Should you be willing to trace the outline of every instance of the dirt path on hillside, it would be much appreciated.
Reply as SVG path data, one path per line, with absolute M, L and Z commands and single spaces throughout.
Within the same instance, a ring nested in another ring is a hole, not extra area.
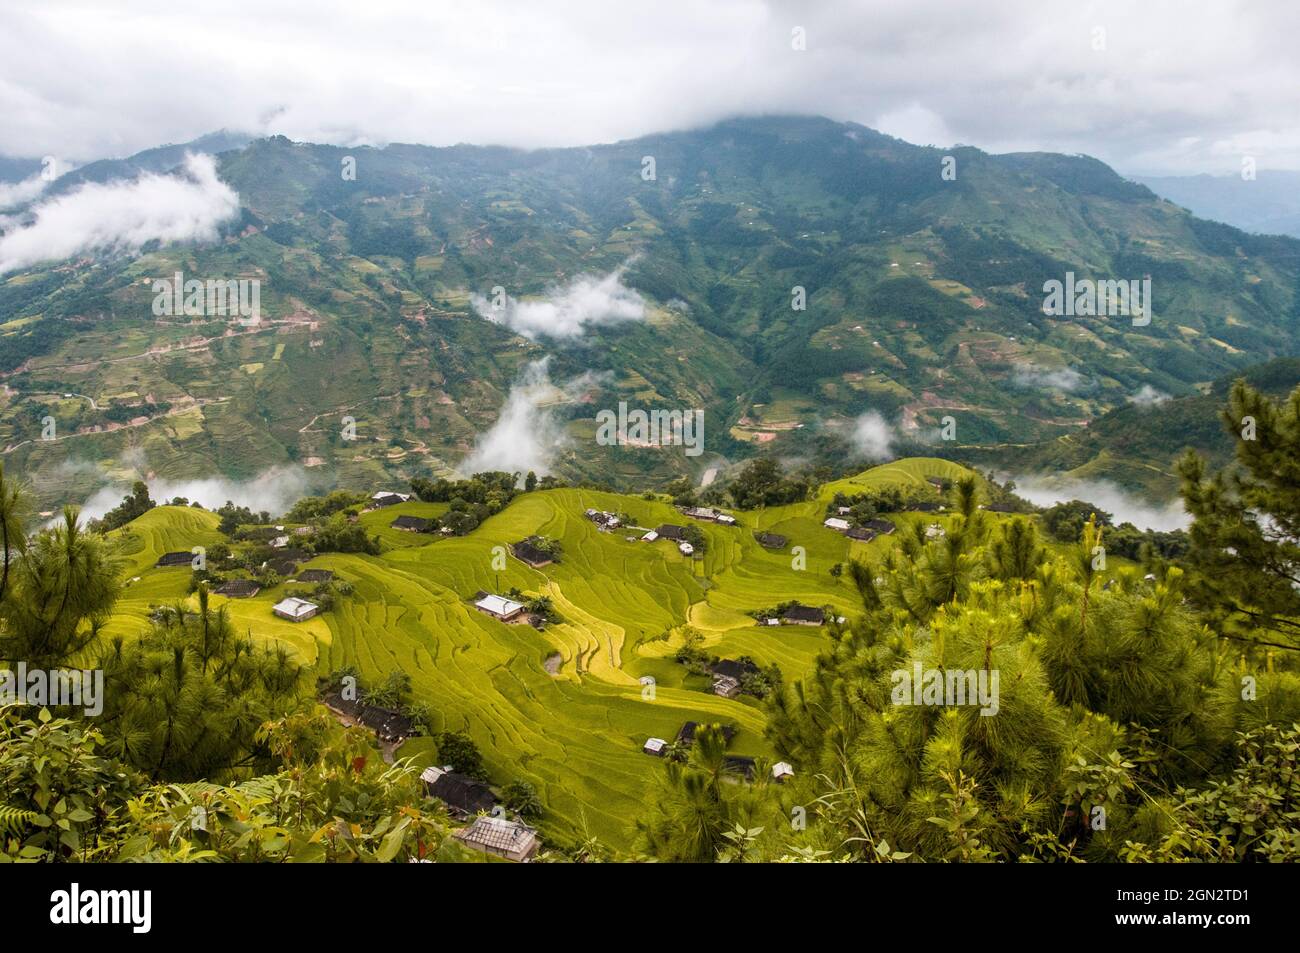
M 12 371 L 0 373 L 0 379 L 26 372 L 31 373 L 75 369 L 87 369 L 98 365 L 123 363 L 177 352 L 206 349 L 214 342 L 236 337 L 262 333 L 285 327 L 308 329 L 302 322 L 279 320 L 261 321 L 258 326 L 239 331 L 231 329 L 220 335 L 179 344 L 170 344 L 152 348 L 137 354 L 91 361 L 78 361 L 69 363 L 32 366 L 30 360 Z
M 8 454 L 28 444 L 38 442 L 55 443 L 80 437 L 92 437 L 145 426 L 158 420 L 187 413 L 197 407 L 201 407 L 230 400 L 229 396 L 214 398 L 196 398 L 179 407 L 173 407 L 165 413 L 156 415 L 137 422 L 118 424 L 99 430 L 76 432 L 55 437 L 49 440 L 40 440 L 28 439 L 9 446 L 0 451 L 0 455 Z
M 386 395 L 381 395 L 363 400 L 353 404 L 332 409 L 313 416 L 303 427 L 299 428 L 298 433 L 303 434 L 310 432 L 321 432 L 309 430 L 321 417 L 337 414 L 354 409 L 366 403 L 384 400 L 391 400 L 400 397 L 400 392 Z

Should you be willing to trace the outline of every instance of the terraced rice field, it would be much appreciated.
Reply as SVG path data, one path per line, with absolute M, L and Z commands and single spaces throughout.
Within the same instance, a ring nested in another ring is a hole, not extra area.
M 707 554 L 695 561 L 682 556 L 671 541 L 641 542 L 637 531 L 602 533 L 582 515 L 587 507 L 630 513 L 642 528 L 687 520 L 668 504 L 588 490 L 566 489 L 526 493 L 467 537 L 448 539 L 387 529 L 397 514 L 437 515 L 436 505 L 409 503 L 362 515 L 362 522 L 385 541 L 381 556 L 321 555 L 306 565 L 332 569 L 355 588 L 333 611 L 298 625 L 274 618 L 270 606 L 283 595 L 283 584 L 249 599 L 212 598 L 257 637 L 282 640 L 323 673 L 352 664 L 373 681 L 398 668 L 410 674 L 416 697 L 437 713 L 438 729 L 465 730 L 478 742 L 496 782 L 523 778 L 535 783 L 546 806 L 543 835 L 566 839 L 592 833 L 611 846 L 626 847 L 662 763 L 640 752 L 647 737 L 673 738 L 684 721 L 723 721 L 738 726 L 733 753 L 768 756 L 762 707 L 755 699 L 720 699 L 672 660 L 688 624 L 703 634 L 707 650 L 722 657 L 751 656 L 761 664 L 777 663 L 788 681 L 805 676 L 828 638 L 823 627 L 758 627 L 745 612 L 791 599 L 850 613 L 856 600 L 850 581 L 830 576 L 831 565 L 891 544 L 885 539 L 856 544 L 820 526 L 829 487 L 821 500 L 739 514 L 740 527 L 699 524 L 708 538 Z M 151 605 L 184 598 L 189 568 L 151 568 L 161 553 L 219 542 L 215 515 L 194 509 L 159 506 L 123 531 L 124 576 L 131 580 L 108 632 L 139 632 Z M 506 625 L 478 611 L 467 600 L 479 589 L 502 592 L 512 587 L 549 595 L 564 621 L 538 631 L 524 624 Z M 920 483 L 927 474 L 956 475 L 961 469 L 938 460 L 894 463 L 835 485 L 859 489 L 867 484 Z M 537 571 L 509 556 L 500 570 L 500 548 L 532 534 L 551 536 L 563 544 L 563 560 Z M 769 553 L 752 538 L 756 528 L 780 533 L 804 550 L 805 567 L 795 569 L 793 552 Z M 434 756 L 428 739 L 414 739 L 399 752 L 425 763 Z M 654 699 L 643 698 L 642 676 L 656 679 Z M 558 654 L 559 669 L 549 675 L 543 662 Z
M 892 486 L 904 489 L 924 489 L 926 476 L 939 476 L 952 481 L 971 472 L 967 469 L 953 462 L 937 458 L 916 457 L 898 460 L 822 486 L 820 496 L 827 500 L 837 492 L 849 494 L 863 491 L 870 488 Z

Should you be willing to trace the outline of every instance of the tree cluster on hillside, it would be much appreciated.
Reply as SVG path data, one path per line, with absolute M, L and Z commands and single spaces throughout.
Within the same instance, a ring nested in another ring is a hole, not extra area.
M 885 486 L 850 494 L 837 491 L 825 506 L 825 515 L 844 518 L 855 524 L 861 524 L 885 514 L 902 512 L 910 505 L 923 502 L 933 503 L 937 500 L 933 491 L 913 491 L 893 486 Z M 839 513 L 842 507 L 850 511 L 846 514 Z
M 363 492 L 343 489 L 334 491 L 325 496 L 309 496 L 299 499 L 285 515 L 285 520 L 294 523 L 312 523 L 349 509 L 360 506 L 367 502 L 368 496 Z
M 692 480 L 688 477 L 679 477 L 664 485 L 663 492 L 671 498 L 675 506 L 694 506 L 700 503 L 699 496 Z M 653 499 L 653 493 L 648 497 Z
M 726 488 L 734 506 L 740 509 L 756 509 L 804 501 L 815 486 L 807 477 L 793 477 L 783 474 L 776 461 L 769 458 L 759 458 L 748 463 L 740 473 Z
M 530 541 L 534 548 L 557 559 L 563 556 L 563 546 L 561 541 L 552 537 L 543 535 L 532 537 Z
M 1188 538 L 1186 532 L 1181 530 L 1161 531 L 1140 529 L 1129 521 L 1114 525 L 1113 515 L 1086 501 L 1072 500 L 1055 504 L 1044 510 L 1041 517 L 1044 527 L 1052 538 L 1061 542 L 1068 542 L 1078 538 L 1086 522 L 1093 519 L 1098 525 L 1110 528 L 1107 534 L 1107 551 L 1116 555 L 1136 561 L 1146 561 L 1153 557 L 1168 560 L 1178 560 L 1188 551 Z
M 1113 515 L 1090 503 L 1078 500 L 1071 500 L 1054 504 L 1043 511 L 1041 518 L 1044 528 L 1051 537 L 1059 541 L 1068 542 L 1078 539 L 1084 525 L 1091 520 L 1100 526 L 1109 527 L 1113 525 Z
M 314 531 L 302 543 L 309 552 L 323 553 L 327 552 L 376 554 L 380 553 L 380 544 L 378 538 L 367 534 L 364 527 L 358 523 L 349 521 L 342 512 L 335 512 L 328 517 L 316 520 L 310 523 Z
M 488 781 L 488 773 L 480 751 L 474 741 L 464 732 L 443 731 L 436 736 L 439 760 L 445 765 L 449 765 L 457 772 L 482 781 Z
M 740 693 L 764 700 L 774 692 L 780 691 L 784 684 L 784 676 L 778 664 L 773 663 L 754 671 L 746 672 L 740 679 Z M 737 661 L 754 663 L 750 657 L 742 655 Z
M 352 584 L 340 579 L 332 579 L 321 582 L 309 587 L 287 587 L 284 592 L 285 597 L 300 598 L 311 602 L 317 606 L 320 613 L 325 613 L 334 609 L 340 597 L 352 593 Z
M 411 489 L 419 499 L 426 502 L 451 502 L 458 499 L 471 504 L 484 504 L 493 512 L 500 511 L 518 492 L 519 474 L 499 471 L 486 471 L 472 475 L 469 479 L 457 480 L 415 478 L 411 482 Z
M 142 481 L 136 481 L 133 485 L 131 493 L 125 497 L 119 505 L 110 510 L 101 518 L 91 523 L 91 529 L 102 533 L 116 529 L 137 518 L 156 506 L 150 496 L 147 484 Z
M 506 594 L 508 598 L 518 601 L 523 604 L 526 613 L 545 623 L 556 623 L 562 621 L 561 616 L 555 608 L 553 601 L 548 595 L 543 594 L 531 595 L 516 587 L 511 587 Z
M 983 494 L 988 504 L 1001 506 L 1005 512 L 1028 514 L 1035 512 L 1038 508 L 1032 503 L 1016 494 L 1017 485 L 1013 480 L 999 481 L 993 472 L 984 474 L 983 487 Z
M 218 531 L 228 537 L 235 537 L 239 526 L 266 524 L 271 521 L 271 513 L 264 511 L 255 514 L 246 506 L 239 506 L 228 500 L 224 505 L 215 511 L 219 518 Z
M 207 569 L 199 574 L 217 581 L 221 569 L 243 568 L 258 578 L 266 578 L 265 563 L 276 558 L 280 551 L 270 544 L 278 536 L 289 534 L 289 530 L 269 525 L 269 513 L 254 514 L 244 508 L 228 505 L 217 512 L 222 514 L 219 527 L 232 541 L 233 545 L 217 544 L 207 550 Z M 340 491 L 331 504 L 329 498 L 306 498 L 312 502 L 296 505 L 294 511 L 307 516 L 302 533 L 292 532 L 293 547 L 309 555 L 334 552 L 378 555 L 382 549 L 378 537 L 367 533 L 366 529 L 346 512 L 346 508 L 355 504 L 334 505 L 345 499 L 353 499 L 356 494 Z M 219 551 L 221 558 L 213 556 Z
M 415 478 L 411 482 L 411 489 L 422 502 L 445 502 L 449 504 L 449 510 L 436 520 L 437 526 L 461 537 L 471 532 L 490 516 L 501 511 L 518 493 L 519 474 L 496 471 L 489 471 L 475 474 L 466 480 L 456 480 Z M 532 487 L 549 488 L 555 484 L 546 478 L 539 483 L 535 475 L 530 472 Z
M 708 551 L 708 537 L 701 527 L 694 524 L 687 524 L 683 530 L 683 541 L 692 546 L 694 554 L 702 556 Z

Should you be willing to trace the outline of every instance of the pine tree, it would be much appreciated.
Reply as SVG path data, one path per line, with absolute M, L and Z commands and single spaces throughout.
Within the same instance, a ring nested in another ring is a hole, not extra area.
M 1234 725 L 1240 716 L 1232 677 L 1212 635 L 1183 603 L 1183 573 L 1173 567 L 1155 584 L 1099 561 L 1100 529 L 1090 522 L 1068 558 L 1048 559 L 1025 521 L 1015 520 L 988 534 L 969 513 L 956 515 L 949 537 L 926 542 L 914 535 L 875 568 L 860 564 L 849 567 L 863 597 L 863 612 L 820 659 L 812 677 L 796 682 L 770 702 L 768 736 L 778 751 L 801 767 L 795 799 L 817 805 L 822 816 L 803 839 L 804 846 L 876 860 L 900 854 L 913 859 L 1116 859 L 1139 813 L 1138 787 L 1148 799 L 1225 768 Z M 897 689 L 917 672 L 998 674 L 996 712 L 948 696 L 927 700 Z M 1109 824 L 1092 828 L 1099 808 Z
M 1285 402 L 1277 403 L 1240 380 L 1233 385 L 1222 420 L 1234 437 L 1236 466 L 1224 472 L 1207 475 L 1205 462 L 1191 450 L 1179 463 L 1184 505 L 1194 519 L 1186 561 L 1190 568 L 1189 595 L 1209 613 L 1223 636 L 1300 651 L 1300 387 Z
M 73 660 L 97 638 L 120 589 L 117 567 L 102 536 L 86 532 L 80 522 L 76 507 L 66 507 L 61 524 L 36 534 L 10 568 L 9 590 L 0 606 L 0 661 L 25 661 L 30 668 L 52 668 Z
M 4 604 L 9 588 L 11 568 L 26 550 L 26 521 L 30 514 L 25 488 L 15 480 L 5 478 L 4 463 L 0 460 L 0 558 L 4 561 L 0 569 L 0 607 Z
M 712 861 L 729 844 L 728 833 L 739 827 L 750 828 L 765 794 L 763 783 L 752 787 L 740 785 L 726 763 L 726 738 L 719 724 L 698 727 L 685 763 L 666 761 L 658 795 L 648 816 L 638 822 L 640 844 L 654 857 L 667 861 L 689 862 Z
M 262 649 L 236 633 L 224 608 L 215 612 L 209 608 L 206 585 L 199 588 L 197 613 L 182 603 L 160 614 L 154 626 L 137 639 L 116 638 L 104 648 L 99 664 L 113 690 L 106 693 L 105 707 L 99 721 L 111 754 L 156 779 L 182 781 L 224 777 L 245 768 L 269 766 L 267 750 L 255 740 L 262 724 L 294 708 L 303 684 L 303 671 L 282 645 Z
M 994 576 L 1003 580 L 1029 580 L 1033 577 L 1038 567 L 1046 561 L 1046 552 L 1040 543 L 1036 527 L 1028 519 L 1017 517 L 1001 523 L 990 547 L 991 569 Z

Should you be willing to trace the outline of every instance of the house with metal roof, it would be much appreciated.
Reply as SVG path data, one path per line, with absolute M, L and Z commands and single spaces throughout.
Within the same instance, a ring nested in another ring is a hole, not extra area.
M 523 604 L 495 594 L 484 594 L 473 603 L 477 609 L 504 622 L 510 622 L 517 618 L 524 612 L 525 608 Z
M 477 817 L 468 827 L 454 833 L 454 837 L 470 848 L 518 862 L 530 861 L 540 847 L 535 830 L 519 821 L 487 815 Z
M 319 612 L 319 606 L 306 600 L 295 597 L 288 597 L 273 606 L 274 614 L 287 620 L 297 622 L 312 618 Z

